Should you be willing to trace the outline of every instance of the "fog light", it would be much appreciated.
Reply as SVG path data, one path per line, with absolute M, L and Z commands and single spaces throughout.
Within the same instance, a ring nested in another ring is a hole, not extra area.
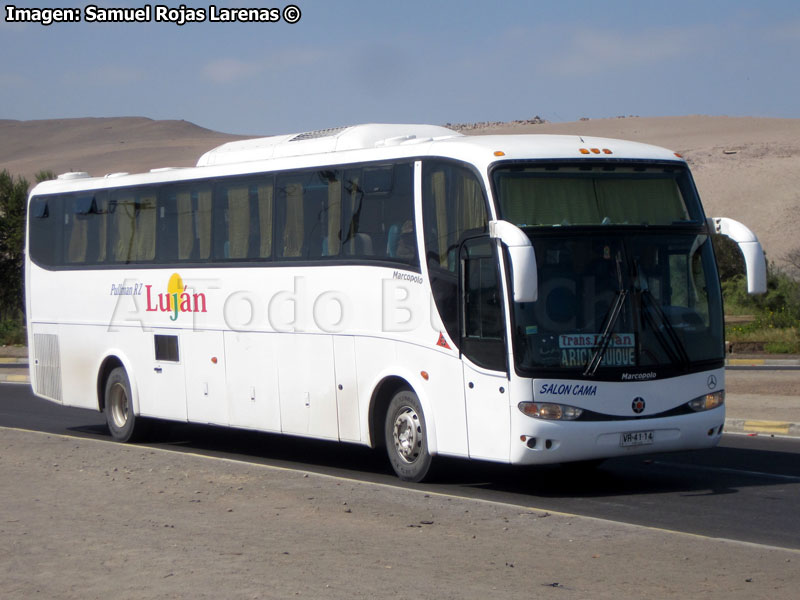
M 689 407 L 693 410 L 698 412 L 710 410 L 718 407 L 724 404 L 725 394 L 724 390 L 709 393 L 694 399 L 688 402 Z
M 526 415 L 535 418 L 549 420 L 575 420 L 582 414 L 583 409 L 571 406 L 552 403 L 520 402 L 518 405 L 519 410 Z

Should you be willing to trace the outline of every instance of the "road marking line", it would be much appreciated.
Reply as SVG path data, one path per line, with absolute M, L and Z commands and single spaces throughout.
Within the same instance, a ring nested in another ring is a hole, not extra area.
M 752 365 L 759 366 L 763 366 L 767 363 L 765 359 L 728 359 L 727 364 L 734 366 L 747 366 Z
M 767 433 L 788 434 L 791 424 L 792 423 L 786 422 L 759 420 L 745 420 L 743 424 L 744 429 L 748 431 L 760 433 Z
M 641 529 L 708 541 L 725 543 L 759 549 L 782 551 L 800 555 L 800 549 L 789 548 L 760 543 L 706 535 L 632 523 L 610 519 L 529 506 L 528 505 L 478 498 L 450 493 L 438 492 L 425 488 L 423 484 L 415 484 L 420 487 L 412 487 L 360 480 L 355 478 L 333 475 L 306 470 L 265 464 L 229 458 L 212 456 L 196 453 L 144 445 L 123 445 L 115 441 L 44 432 L 14 427 L 0 426 L 0 428 L 73 440 L 78 439 L 88 442 L 94 442 L 150 452 L 158 452 L 182 455 L 226 463 L 309 476 L 313 476 L 351 483 L 373 486 L 395 491 L 399 489 L 412 493 L 421 494 L 433 497 L 447 498 L 527 511 L 533 513 L 554 515 L 569 518 L 585 519 L 601 523 L 612 524 L 633 529 Z

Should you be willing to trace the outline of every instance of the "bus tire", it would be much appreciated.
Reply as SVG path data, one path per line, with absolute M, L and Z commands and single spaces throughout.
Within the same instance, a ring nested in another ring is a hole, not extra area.
M 428 450 L 427 431 L 424 415 L 417 395 L 409 389 L 401 389 L 395 394 L 390 403 L 387 411 L 385 425 L 385 441 L 389 460 L 397 476 L 403 481 L 416 482 L 422 481 L 429 476 L 432 462 L 432 457 Z
M 106 379 L 104 401 L 104 410 L 109 431 L 114 440 L 120 442 L 132 442 L 139 438 L 143 432 L 144 424 L 136 416 L 133 409 L 130 383 L 125 369 L 121 367 L 115 367 Z

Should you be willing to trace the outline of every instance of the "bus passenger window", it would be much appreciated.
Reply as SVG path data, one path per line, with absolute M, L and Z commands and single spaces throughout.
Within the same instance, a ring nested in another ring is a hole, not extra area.
M 155 258 L 156 238 L 156 200 L 154 192 L 134 190 L 122 190 L 112 195 L 108 209 L 111 216 L 110 234 L 112 238 L 113 261 L 125 263 L 150 262 Z
M 63 203 L 60 197 L 38 197 L 31 200 L 29 220 L 29 238 L 28 242 L 30 255 L 33 261 L 42 266 L 54 266 L 61 263 L 61 237 L 62 229 L 60 225 L 62 221 L 60 210 Z
M 410 162 L 392 165 L 371 166 L 360 169 L 352 169 L 345 172 L 343 191 L 344 239 L 344 255 L 374 260 L 386 260 L 416 266 L 418 261 L 414 223 L 413 166 Z

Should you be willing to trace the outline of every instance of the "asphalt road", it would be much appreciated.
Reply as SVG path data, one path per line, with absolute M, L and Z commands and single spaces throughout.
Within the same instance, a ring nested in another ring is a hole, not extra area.
M 502 502 L 671 530 L 795 549 L 800 549 L 800 439 L 724 435 L 720 446 L 712 450 L 611 459 L 589 474 L 559 467 L 518 468 L 478 462 L 450 460 L 440 461 L 438 482 L 431 484 L 404 484 L 395 478 L 381 453 L 357 446 L 210 427 L 167 424 L 159 426 L 149 444 L 179 452 L 191 452 L 387 484 L 399 487 L 422 487 L 433 492 Z M 103 415 L 92 411 L 64 408 L 34 397 L 27 385 L 0 384 L 0 426 L 109 440 Z

